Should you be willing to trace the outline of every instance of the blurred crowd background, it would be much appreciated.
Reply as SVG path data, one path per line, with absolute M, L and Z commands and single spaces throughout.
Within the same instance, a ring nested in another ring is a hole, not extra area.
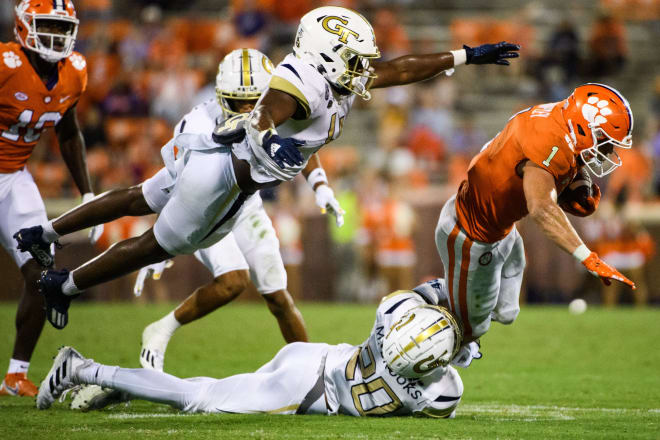
M 357 100 L 340 139 L 321 150 L 322 161 L 346 214 L 346 224 L 339 229 L 315 207 L 312 191 L 302 177 L 262 194 L 278 232 L 293 294 L 301 299 L 373 302 L 388 291 L 410 287 L 443 271 L 433 240 L 439 209 L 465 176 L 470 158 L 504 126 L 510 115 L 533 104 L 561 100 L 582 82 L 604 82 L 617 88 L 630 100 L 635 116 L 634 148 L 623 154 L 623 167 L 599 183 L 604 194 L 599 212 L 591 219 L 574 221 L 592 248 L 632 277 L 640 287 L 633 297 L 614 288 L 602 290 L 598 282 L 541 236 L 534 226 L 524 221 L 519 225 L 527 244 L 528 262 L 524 298 L 530 302 L 564 302 L 579 295 L 606 304 L 660 302 L 660 260 L 656 257 L 654 243 L 660 235 L 660 87 L 660 0 L 574 0 L 570 2 L 507 0 L 347 0 L 341 1 L 283 0 L 74 0 L 81 23 L 75 48 L 88 58 L 89 86 L 77 109 L 88 150 L 88 163 L 96 192 L 137 184 L 154 174 L 162 165 L 159 149 L 169 139 L 174 124 L 196 104 L 214 96 L 213 82 L 219 61 L 234 48 L 252 47 L 267 53 L 276 65 L 290 50 L 299 19 L 308 10 L 321 5 L 337 5 L 359 10 L 372 22 L 383 60 L 412 52 L 427 53 L 504 40 L 521 44 L 521 58 L 508 68 L 497 66 L 461 66 L 452 74 L 415 85 L 375 91 L 371 102 Z M 50 132 L 35 151 L 29 165 L 52 217 L 78 202 L 79 198 Z M 147 286 L 148 296 L 173 300 L 188 295 L 203 272 L 191 258 L 179 258 L 173 269 L 178 278 L 165 276 L 159 286 Z M 109 224 L 97 250 L 86 249 L 82 238 L 70 245 L 82 247 L 75 255 L 94 255 L 114 242 L 144 231 L 154 220 L 128 218 Z M 5 0 L 0 7 L 2 41 L 13 39 L 13 2 Z M 130 298 L 130 280 L 99 291 L 98 297 Z

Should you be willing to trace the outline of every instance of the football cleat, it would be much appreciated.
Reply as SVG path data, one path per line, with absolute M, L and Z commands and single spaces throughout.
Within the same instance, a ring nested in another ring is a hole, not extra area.
M 85 412 L 93 410 L 99 410 L 112 405 L 129 401 L 128 395 L 120 391 L 109 388 L 102 387 L 98 385 L 84 385 L 74 392 L 70 408 L 74 410 Z
M 37 395 L 38 389 L 27 377 L 26 373 L 7 373 L 0 387 L 0 396 L 23 396 L 32 397 Z
M 42 226 L 35 226 L 21 229 L 12 236 L 17 242 L 17 248 L 23 252 L 29 252 L 32 257 L 43 267 L 49 268 L 53 266 L 54 259 L 50 244 L 43 240 L 43 230 Z
M 164 355 L 171 335 L 159 328 L 158 322 L 154 322 L 145 328 L 142 335 L 142 348 L 140 354 L 140 365 L 144 368 L 163 372 L 164 362 Z
M 65 295 L 62 291 L 62 286 L 69 276 L 69 271 L 65 269 L 58 271 L 50 270 L 42 272 L 40 278 L 37 282 L 39 292 L 44 296 L 45 302 L 46 316 L 49 322 L 57 329 L 62 329 L 68 324 L 68 310 L 71 300 L 80 294 L 70 295 Z
M 38 409 L 48 409 L 52 404 L 62 393 L 76 385 L 76 380 L 75 376 L 78 370 L 92 364 L 93 360 L 84 358 L 80 353 L 71 347 L 65 346 L 60 349 L 49 372 L 46 377 L 40 385 L 36 403 Z

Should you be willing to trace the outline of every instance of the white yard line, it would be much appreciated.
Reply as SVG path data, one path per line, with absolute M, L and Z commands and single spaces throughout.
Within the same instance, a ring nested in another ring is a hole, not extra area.
M 646 413 L 660 413 L 660 409 L 656 408 L 612 408 L 590 407 L 569 407 L 545 405 L 516 405 L 492 403 L 485 403 L 483 404 L 467 404 L 459 405 L 457 412 L 457 416 L 474 415 L 496 415 L 505 419 L 528 421 L 551 420 L 573 420 L 586 413 L 602 413 L 628 415 L 640 415 Z

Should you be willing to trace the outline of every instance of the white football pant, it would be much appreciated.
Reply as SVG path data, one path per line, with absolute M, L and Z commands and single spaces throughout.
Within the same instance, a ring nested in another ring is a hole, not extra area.
M 465 339 L 471 337 L 477 338 L 488 331 L 491 319 L 504 324 L 512 324 L 519 312 L 519 298 L 525 264 L 524 244 L 515 226 L 505 238 L 493 243 L 485 243 L 471 240 L 458 225 L 457 221 L 454 196 L 448 200 L 442 209 L 435 233 L 436 244 L 443 263 L 449 295 L 450 310 L 463 321 Z
M 324 392 L 323 372 L 327 353 L 331 346 L 327 344 L 317 343 L 291 343 L 281 349 L 273 359 L 253 373 L 241 374 L 221 379 L 202 377 L 182 379 L 163 372 L 146 369 L 131 369 L 107 366 L 95 363 L 77 373 L 77 382 L 84 384 L 95 384 L 124 392 L 132 398 L 167 404 L 188 412 L 299 414 L 327 414 Z

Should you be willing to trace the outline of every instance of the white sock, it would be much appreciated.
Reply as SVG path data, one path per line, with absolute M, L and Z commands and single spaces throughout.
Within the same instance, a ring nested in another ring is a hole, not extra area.
M 70 272 L 69 275 L 68 279 L 63 283 L 62 288 L 62 292 L 66 295 L 71 296 L 79 293 L 83 290 L 78 289 L 73 279 L 73 272 Z
M 49 243 L 53 243 L 54 242 L 60 238 L 60 235 L 54 230 L 53 225 L 53 221 L 48 221 L 48 222 L 42 225 L 43 230 L 42 237 L 45 241 Z
M 162 330 L 166 332 L 171 336 L 181 325 L 176 319 L 174 315 L 174 311 L 172 311 L 155 323 L 162 329 Z
M 17 373 L 24 373 L 27 375 L 28 370 L 30 363 L 30 362 L 18 360 L 12 358 L 10 361 L 8 370 L 8 374 Z

